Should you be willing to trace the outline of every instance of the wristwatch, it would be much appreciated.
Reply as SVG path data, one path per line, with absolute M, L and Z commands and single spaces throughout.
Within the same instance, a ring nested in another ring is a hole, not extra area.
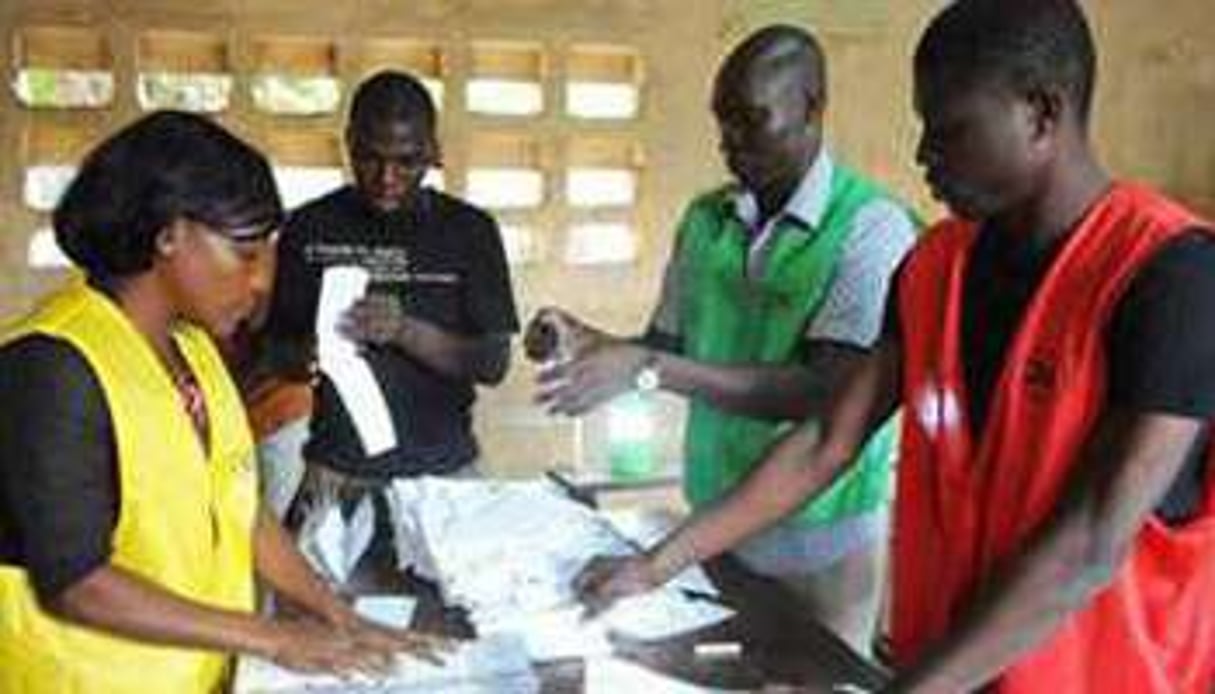
M 658 353 L 652 350 L 647 350 L 647 354 L 644 360 L 634 376 L 634 389 L 639 392 L 646 393 L 657 390 L 661 384 L 661 376 L 658 367 Z

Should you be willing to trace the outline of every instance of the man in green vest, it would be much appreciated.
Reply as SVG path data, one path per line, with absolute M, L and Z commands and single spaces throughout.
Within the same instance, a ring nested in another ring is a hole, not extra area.
M 684 491 L 695 510 L 710 506 L 737 486 L 783 432 L 797 426 L 860 361 L 878 338 L 889 277 L 914 240 L 915 224 L 906 210 L 878 187 L 831 157 L 820 140 L 827 91 L 824 58 L 815 38 L 792 26 L 769 26 L 750 35 L 729 55 L 716 76 L 711 106 L 720 131 L 720 150 L 735 182 L 695 198 L 685 211 L 665 276 L 663 292 L 645 337 L 633 341 L 608 335 L 555 308 L 541 310 L 532 326 L 554 328 L 566 357 L 542 370 L 538 397 L 555 413 L 578 415 L 627 390 L 660 388 L 690 400 L 685 444 Z M 867 445 L 858 464 L 823 497 L 733 549 L 752 570 L 778 578 L 806 603 L 807 608 L 860 652 L 868 653 L 879 602 L 882 550 L 886 538 L 893 429 L 887 426 Z M 671 576 L 643 555 L 629 560 L 595 560 L 577 581 L 587 597 L 611 598 L 659 585 Z

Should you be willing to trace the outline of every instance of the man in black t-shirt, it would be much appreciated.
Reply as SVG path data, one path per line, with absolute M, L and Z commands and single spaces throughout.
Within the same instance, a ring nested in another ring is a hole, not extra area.
M 346 313 L 341 326 L 346 336 L 358 343 L 386 399 L 399 445 L 376 456 L 367 456 L 352 421 L 331 381 L 322 372 L 315 388 L 314 408 L 304 452 L 311 478 L 320 474 L 376 486 L 394 477 L 430 474 L 468 474 L 479 454 L 470 419 L 476 385 L 500 383 L 508 368 L 510 337 L 518 328 L 509 274 L 496 223 L 485 211 L 421 185 L 425 172 L 439 163 L 435 108 L 423 86 L 413 76 L 383 71 L 364 82 L 354 94 L 346 136 L 354 183 L 307 204 L 292 214 L 280 243 L 277 276 L 266 327 L 267 360 L 277 373 L 306 374 L 315 354 L 315 324 L 323 270 L 333 266 L 359 266 L 371 274 L 367 294 Z

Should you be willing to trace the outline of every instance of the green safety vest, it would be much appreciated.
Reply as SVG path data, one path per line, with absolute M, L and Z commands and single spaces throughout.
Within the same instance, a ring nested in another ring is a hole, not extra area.
M 885 197 L 883 191 L 859 175 L 837 163 L 832 176 L 829 202 L 818 229 L 794 231 L 781 222 L 761 277 L 747 277 L 748 242 L 744 226 L 734 213 L 732 192 L 727 187 L 701 196 L 690 205 L 678 230 L 680 330 L 684 355 L 697 361 L 727 364 L 790 364 L 798 361 L 806 330 L 826 296 L 856 213 L 871 201 Z M 698 508 L 720 497 L 737 486 L 789 424 L 728 413 L 699 398 L 692 398 L 686 431 L 684 488 L 689 501 Z M 823 525 L 880 508 L 890 497 L 890 469 L 896 427 L 891 421 L 878 431 L 862 450 L 856 463 L 822 495 L 793 514 L 789 520 L 801 526 Z

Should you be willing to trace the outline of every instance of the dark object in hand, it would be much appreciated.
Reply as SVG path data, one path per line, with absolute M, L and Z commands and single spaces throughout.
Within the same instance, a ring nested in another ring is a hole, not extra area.
M 536 362 L 546 361 L 554 357 L 557 352 L 559 340 L 558 330 L 551 320 L 547 320 L 542 316 L 538 316 L 531 321 L 524 337 L 524 352 L 529 359 Z

